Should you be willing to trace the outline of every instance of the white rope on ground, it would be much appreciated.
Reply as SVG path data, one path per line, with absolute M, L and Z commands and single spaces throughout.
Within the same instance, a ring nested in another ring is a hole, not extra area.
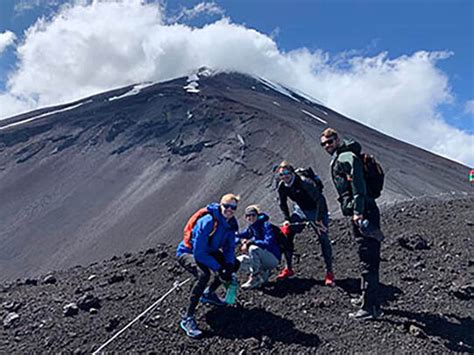
M 92 355 L 96 355 L 100 353 L 104 348 L 120 335 L 127 329 L 137 321 L 144 315 L 153 309 L 171 293 L 171 292 L 187 283 L 192 278 L 188 278 L 180 283 L 176 281 L 171 289 L 167 292 L 159 299 L 129 323 L 105 343 L 99 347 L 96 351 L 94 351 Z

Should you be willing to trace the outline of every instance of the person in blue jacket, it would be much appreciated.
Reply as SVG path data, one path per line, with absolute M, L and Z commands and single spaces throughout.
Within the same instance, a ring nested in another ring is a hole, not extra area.
M 238 224 L 234 214 L 238 205 L 239 197 L 233 194 L 227 194 L 221 197 L 220 203 L 212 203 L 207 206 L 207 210 L 196 221 L 188 238 L 186 238 L 186 228 L 184 240 L 178 246 L 176 254 L 179 264 L 192 274 L 196 280 L 191 292 L 189 305 L 179 325 L 189 337 L 198 338 L 202 333 L 198 327 L 194 316 L 196 308 L 199 302 L 219 306 L 227 305 L 215 292 L 223 281 L 230 281 L 233 273 L 237 271 L 240 263 L 236 260 L 234 252 L 235 246 L 235 236 L 238 229 Z M 213 280 L 207 289 L 206 288 L 212 274 L 214 274 Z M 186 227 L 191 225 L 189 221 Z M 192 217 L 200 215 L 196 214 Z
M 267 282 L 272 270 L 278 267 L 281 257 L 281 251 L 277 241 L 275 233 L 269 221 L 268 215 L 260 212 L 258 206 L 254 205 L 250 205 L 245 210 L 245 217 L 249 225 L 243 232 L 237 235 L 237 238 L 242 240 L 241 251 L 248 254 L 241 255 L 237 258 L 241 265 L 241 271 L 249 273 L 249 278 L 247 282 L 242 285 L 242 289 L 252 289 L 257 288 Z

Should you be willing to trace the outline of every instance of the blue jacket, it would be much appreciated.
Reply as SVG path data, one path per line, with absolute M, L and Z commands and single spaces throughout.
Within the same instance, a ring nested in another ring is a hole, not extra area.
M 211 203 L 207 207 L 211 214 L 207 214 L 197 220 L 192 232 L 192 249 L 187 248 L 183 241 L 177 246 L 176 256 L 179 257 L 186 253 L 193 254 L 195 261 L 205 265 L 214 271 L 219 270 L 221 266 L 212 255 L 212 254 L 221 249 L 223 253 L 226 263 L 231 264 L 235 264 L 235 256 L 234 252 L 235 246 L 235 234 L 238 230 L 237 220 L 233 217 L 228 222 L 220 212 L 220 205 L 216 203 Z M 214 219 L 217 220 L 217 227 L 215 232 L 210 238 L 209 235 L 212 231 L 214 224 Z
M 258 215 L 258 216 L 256 221 L 245 229 L 243 232 L 237 235 L 237 239 L 247 239 L 251 240 L 252 244 L 259 246 L 259 247 L 268 251 L 274 255 L 280 262 L 281 258 L 281 252 L 278 246 L 277 241 L 271 226 L 268 215 L 262 213 Z

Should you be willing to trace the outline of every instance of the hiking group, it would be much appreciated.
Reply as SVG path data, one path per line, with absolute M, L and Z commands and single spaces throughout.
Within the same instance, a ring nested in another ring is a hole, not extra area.
M 189 220 L 184 229 L 184 237 L 177 250 L 178 263 L 194 276 L 195 282 L 191 290 L 189 304 L 181 319 L 180 326 L 189 337 L 198 338 L 202 333 L 197 324 L 194 315 L 199 302 L 223 307 L 229 303 L 219 297 L 216 291 L 223 282 L 228 288 L 228 292 L 237 272 L 248 274 L 248 280 L 240 286 L 243 290 L 255 289 L 267 283 L 272 272 L 277 269 L 283 256 L 285 266 L 275 279 L 280 280 L 295 276 L 293 261 L 295 235 L 302 232 L 309 225 L 319 240 L 326 270 L 324 281 L 326 286 L 335 286 L 332 262 L 332 247 L 328 236 L 329 220 L 328 209 L 321 181 L 311 168 L 295 169 L 288 161 L 284 161 L 275 169 L 279 179 L 277 190 L 284 221 L 280 227 L 270 223 L 270 217 L 253 204 L 245 208 L 245 216 L 248 226 L 240 233 L 235 215 L 240 197 L 232 193 L 222 196 L 219 203 L 212 203 L 196 212 Z M 383 184 L 383 170 L 371 155 L 361 154 L 361 145 L 353 140 L 342 140 L 336 130 L 328 128 L 320 135 L 320 143 L 323 149 L 332 156 L 330 166 L 332 179 L 337 192 L 342 214 L 351 218 L 353 235 L 357 244 L 360 263 L 362 296 L 350 301 L 360 309 L 348 316 L 360 320 L 371 320 L 381 316 L 380 304 L 378 295 L 379 281 L 380 248 L 383 235 L 380 229 L 380 215 L 375 199 L 380 196 Z M 293 210 L 289 210 L 288 199 L 293 200 Z M 235 250 L 238 244 L 241 255 L 236 257 Z

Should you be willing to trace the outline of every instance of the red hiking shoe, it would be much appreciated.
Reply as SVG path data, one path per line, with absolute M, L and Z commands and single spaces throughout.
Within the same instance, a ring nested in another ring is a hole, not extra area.
M 284 268 L 279 274 L 277 277 L 277 280 L 284 280 L 284 279 L 293 277 L 295 274 L 296 273 L 292 270 L 287 268 Z
M 330 286 L 331 287 L 335 286 L 334 275 L 332 272 L 327 272 L 324 281 L 326 286 Z

